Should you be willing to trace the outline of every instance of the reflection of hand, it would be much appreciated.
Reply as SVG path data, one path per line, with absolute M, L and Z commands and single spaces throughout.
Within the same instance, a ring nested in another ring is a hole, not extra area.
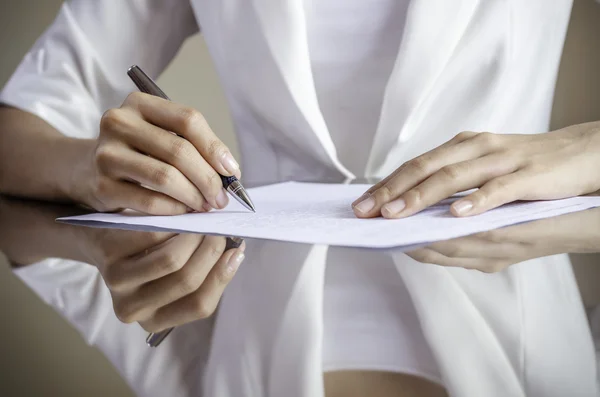
M 125 323 L 139 322 L 144 329 L 150 332 L 155 332 L 210 316 L 214 312 L 225 287 L 232 278 L 244 257 L 244 243 L 238 248 L 225 251 L 226 239 L 222 237 L 193 234 L 180 234 L 136 232 L 104 229 L 80 228 L 84 236 L 80 248 L 83 255 L 99 269 L 112 295 L 114 309 L 118 318 Z
M 14 266 L 25 266 L 49 258 L 63 258 L 89 263 L 98 268 L 110 291 L 117 316 L 124 322 L 139 322 L 146 330 L 154 332 L 210 316 L 214 311 L 225 288 L 234 275 L 238 266 L 244 259 L 244 243 L 237 249 L 226 249 L 225 237 L 205 236 L 194 234 L 155 233 L 81 227 L 54 222 L 56 218 L 81 213 L 83 209 L 76 207 L 7 198 L 0 195 L 0 249 Z
M 104 211 L 128 208 L 155 215 L 183 214 L 190 208 L 197 211 L 206 211 L 212 208 L 223 208 L 229 203 L 219 174 L 240 176 L 239 166 L 228 149 L 211 130 L 202 115 L 197 111 L 164 99 L 141 93 L 134 93 L 129 95 L 121 107 L 107 111 L 102 118 L 96 147 L 88 167 L 83 167 L 80 186 L 86 191 L 78 193 L 84 203 L 97 210 Z
M 597 226 L 600 221 L 600 208 L 565 215 L 494 230 L 473 235 L 434 243 L 406 253 L 418 262 L 446 266 L 480 270 L 484 272 L 498 272 L 513 264 L 540 257 L 563 253 L 578 253 L 595 252 L 600 249 L 600 232 Z
M 597 122 L 569 127 L 548 133 L 532 135 L 517 135 L 464 132 L 442 145 L 404 164 L 388 177 L 368 190 L 366 195 L 352 203 L 356 216 L 366 218 L 382 215 L 387 218 L 400 218 L 412 215 L 456 193 L 474 188 L 480 188 L 464 198 L 453 203 L 451 210 L 455 216 L 475 215 L 509 202 L 520 200 L 555 199 L 580 195 L 596 191 L 600 188 L 600 180 L 596 172 L 600 167 L 600 129 Z

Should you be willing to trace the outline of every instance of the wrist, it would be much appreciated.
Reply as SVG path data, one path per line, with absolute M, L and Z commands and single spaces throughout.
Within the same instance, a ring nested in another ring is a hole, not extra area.
M 69 199 L 69 200 L 92 207 L 91 199 L 92 195 L 90 189 L 93 176 L 92 158 L 97 143 L 95 139 L 63 138 L 64 142 L 57 142 L 61 147 L 63 152 L 68 160 L 64 162 L 67 168 L 63 172 L 64 178 L 57 182 L 62 194 Z

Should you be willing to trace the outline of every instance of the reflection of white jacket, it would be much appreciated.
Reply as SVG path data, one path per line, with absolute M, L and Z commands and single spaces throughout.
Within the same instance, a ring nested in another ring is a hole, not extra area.
M 34 46 L 2 92 L 1 100 L 39 115 L 68 136 L 95 137 L 103 110 L 119 105 L 133 88 L 124 71 L 136 62 L 153 76 L 159 75 L 186 37 L 197 31 L 195 17 L 203 31 L 230 104 L 243 157 L 244 177 L 250 180 L 328 179 L 352 176 L 340 162 L 318 106 L 308 58 L 302 0 L 264 0 L 190 1 L 140 1 L 76 0 L 65 4 L 54 24 Z M 120 324 L 114 316 L 108 292 L 95 269 L 79 263 L 51 259 L 17 272 L 31 287 L 66 316 L 88 339 L 108 356 L 136 392 L 145 396 L 188 395 L 230 396 L 322 396 L 321 353 L 321 303 L 326 247 L 263 242 L 248 246 L 247 259 L 227 291 L 216 320 L 210 353 L 207 348 L 212 327 L 208 320 L 184 326 L 155 351 L 144 346 L 145 333 L 138 327 Z M 547 131 L 554 84 L 571 7 L 571 0 L 485 0 L 413 0 L 409 7 L 403 41 L 385 93 L 381 117 L 364 176 L 385 176 L 406 160 L 440 144 L 463 129 L 504 133 L 533 133 Z M 494 275 L 418 264 L 401 254 L 393 258 L 414 302 L 426 338 L 433 351 L 448 390 L 455 396 L 596 396 L 594 351 L 576 285 L 566 255 L 534 260 Z

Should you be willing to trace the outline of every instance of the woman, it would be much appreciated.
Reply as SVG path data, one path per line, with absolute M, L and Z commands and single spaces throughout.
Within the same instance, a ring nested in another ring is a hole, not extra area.
M 184 39 L 201 27 L 228 96 L 243 156 L 244 180 L 332 179 L 341 181 L 354 177 L 387 177 L 352 205 L 357 216 L 396 218 L 414 213 L 458 191 L 482 187 L 452 207 L 455 216 L 471 216 L 512 200 L 566 197 L 598 190 L 600 181 L 593 172 L 599 163 L 598 123 L 535 135 L 547 131 L 554 84 L 571 5 L 570 0 L 517 2 L 464 0 L 360 1 L 227 1 L 112 2 L 79 0 L 65 4 L 55 22 L 30 51 L 4 89 L 0 99 L 14 108 L 1 111 L 2 162 L 15 168 L 0 177 L 1 192 L 41 198 L 73 200 L 102 211 L 128 207 L 152 214 L 173 214 L 222 208 L 228 203 L 215 172 L 240 175 L 239 166 L 198 112 L 155 98 L 133 93 L 124 70 L 136 62 L 154 77 L 162 71 Z M 111 299 L 119 318 L 154 331 L 205 317 L 215 309 L 223 285 L 207 287 L 210 272 L 220 269 L 230 277 L 245 254 L 223 254 L 224 239 L 207 238 L 188 243 L 176 239 L 151 242 L 147 265 L 126 275 L 127 263 L 97 265 L 109 288 L 101 288 L 90 304 L 97 309 L 83 316 L 75 294 L 78 286 L 99 278 L 98 272 L 78 263 L 56 261 L 22 269 L 18 274 L 61 310 L 112 359 L 136 391 L 141 395 L 198 394 L 225 396 L 318 396 L 353 377 L 353 370 L 367 377 L 390 373 L 398 375 L 401 392 L 416 376 L 418 394 L 469 396 L 587 396 L 596 393 L 593 346 L 567 257 L 540 258 L 493 275 L 419 265 L 405 255 L 389 256 L 357 250 L 265 242 L 247 244 L 246 262 L 222 299 L 205 368 L 195 349 L 208 343 L 192 332 L 176 334 L 153 356 L 131 340 L 100 342 L 102 322 L 112 322 Z M 127 355 L 148 358 L 149 372 L 127 366 Z M 491 131 L 497 134 L 481 134 L 459 131 Z M 162 258 L 175 258 L 165 267 Z M 71 282 L 62 279 L 67 268 Z

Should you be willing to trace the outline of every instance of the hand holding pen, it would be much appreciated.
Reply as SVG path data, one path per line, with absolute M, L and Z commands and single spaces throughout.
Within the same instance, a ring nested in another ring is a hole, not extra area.
M 83 189 L 80 201 L 97 210 L 106 211 L 128 208 L 152 215 L 175 215 L 193 211 L 205 212 L 215 208 L 224 208 L 229 203 L 226 189 L 249 209 L 254 209 L 251 201 L 239 183 L 240 169 L 227 146 L 213 133 L 201 113 L 194 109 L 169 101 L 161 90 L 138 67 L 132 67 L 127 73 L 145 93 L 131 93 L 120 107 L 108 110 L 101 119 L 99 136 L 87 173 L 89 182 Z
M 231 280 L 244 259 L 245 244 L 242 239 L 194 234 L 183 234 L 74 227 L 61 225 L 63 234 L 68 234 L 72 245 L 80 249 L 75 257 L 97 267 L 110 292 L 115 313 L 121 322 L 130 323 L 137 322 L 147 331 L 152 332 L 147 341 L 150 346 L 155 347 L 167 336 L 173 327 L 208 317 L 214 312 L 225 288 Z M 77 244 L 72 244 L 74 235 Z
M 193 211 L 204 212 L 228 206 L 228 192 L 248 209 L 255 209 L 239 180 L 240 169 L 228 148 L 219 140 L 198 111 L 170 101 L 151 79 L 135 66 L 129 69 L 128 74 L 143 93 L 131 93 L 119 108 L 107 110 L 101 119 L 99 136 L 88 166 L 84 171 L 87 183 L 81 187 L 79 200 L 98 211 L 110 211 L 127 208 L 153 215 L 175 215 Z M 139 248 L 133 257 L 112 257 L 90 261 L 98 266 L 111 292 L 117 315 L 125 322 L 139 322 L 148 331 L 162 331 L 150 335 L 147 341 L 150 346 L 157 346 L 168 334 L 173 326 L 210 314 L 212 305 L 216 304 L 232 270 L 243 258 L 243 249 L 225 249 L 239 247 L 241 240 L 218 237 L 182 235 L 166 240 L 152 240 L 153 244 L 130 243 L 133 248 Z

